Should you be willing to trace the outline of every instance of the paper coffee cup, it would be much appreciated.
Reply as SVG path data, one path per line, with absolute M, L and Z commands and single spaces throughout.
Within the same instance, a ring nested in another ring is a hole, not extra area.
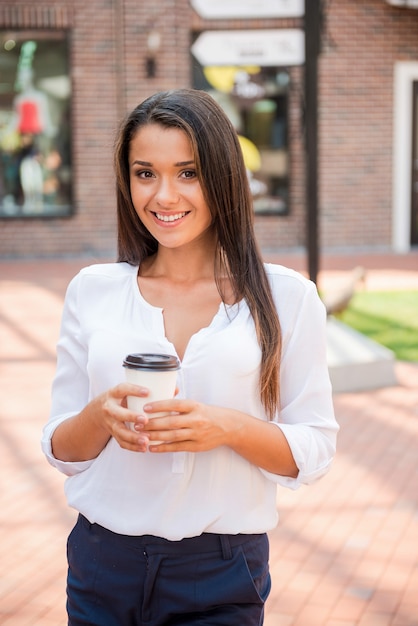
M 134 353 L 126 356 L 123 362 L 127 382 L 146 387 L 149 391 L 149 395 L 145 397 L 127 396 L 127 404 L 129 409 L 139 414 L 143 414 L 143 406 L 149 402 L 169 399 L 174 397 L 176 386 L 178 370 L 180 369 L 180 362 L 176 356 L 164 354 L 140 353 Z M 167 414 L 163 412 L 151 414 L 150 419 L 166 415 Z M 163 443 L 162 441 L 152 441 L 150 445 L 157 445 Z M 134 424 L 129 422 L 129 426 L 134 430 Z

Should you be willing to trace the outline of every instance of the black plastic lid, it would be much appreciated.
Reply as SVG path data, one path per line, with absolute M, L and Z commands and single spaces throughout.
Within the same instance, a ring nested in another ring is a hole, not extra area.
M 162 354 L 140 353 L 134 353 L 126 356 L 123 363 L 123 366 L 131 369 L 152 370 L 160 371 L 175 370 L 180 369 L 180 363 L 177 357 L 172 355 Z

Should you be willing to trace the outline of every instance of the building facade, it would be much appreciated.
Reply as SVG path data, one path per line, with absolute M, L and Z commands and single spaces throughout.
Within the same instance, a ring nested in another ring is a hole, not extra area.
M 38 3 L 0 0 L 0 258 L 75 256 L 114 257 L 116 233 L 115 202 L 112 154 L 116 129 L 126 113 L 153 92 L 182 87 L 206 88 L 223 106 L 238 130 L 254 197 L 256 233 L 264 251 L 296 250 L 306 245 L 304 122 L 303 0 L 264 1 L 257 4 L 257 15 L 253 15 L 254 2 L 219 0 L 156 0 L 152 3 L 140 3 L 129 0 L 65 0 Z M 319 232 L 321 249 L 329 251 L 357 250 L 406 252 L 418 244 L 418 11 L 382 0 L 340 0 L 323 3 L 322 46 L 319 61 Z

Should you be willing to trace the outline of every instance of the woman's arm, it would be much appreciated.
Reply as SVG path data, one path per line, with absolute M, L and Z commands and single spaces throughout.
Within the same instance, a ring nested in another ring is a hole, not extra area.
M 125 421 L 135 421 L 136 416 L 126 408 L 126 395 L 147 396 L 147 390 L 126 383 L 117 385 L 90 400 L 90 381 L 88 373 L 88 353 L 85 325 L 86 311 L 90 316 L 90 307 L 91 286 L 83 286 L 83 272 L 81 272 L 69 283 L 64 304 L 59 341 L 57 345 L 57 366 L 52 388 L 51 420 L 44 427 L 42 446 L 50 462 L 66 473 L 82 471 L 83 466 L 63 468 L 61 461 L 65 463 L 89 461 L 97 457 L 113 435 L 125 448 L 141 451 L 145 449 L 144 439 L 127 427 Z
M 148 391 L 144 388 L 126 383 L 118 385 L 108 391 L 103 393 L 89 403 L 80 413 L 61 422 L 52 435 L 52 451 L 55 458 L 65 462 L 76 462 L 90 460 L 97 457 L 107 444 L 110 438 L 114 437 L 123 448 L 134 451 L 143 452 L 147 449 L 148 440 L 146 436 L 133 431 L 125 423 L 129 421 L 136 422 L 137 418 L 136 414 L 126 408 L 126 395 L 132 395 L 146 397 Z
M 249 416 L 230 414 L 231 424 L 229 435 L 229 445 L 234 451 L 242 456 L 251 463 L 273 474 L 297 478 L 299 470 L 286 437 L 277 425 L 271 422 L 265 422 Z

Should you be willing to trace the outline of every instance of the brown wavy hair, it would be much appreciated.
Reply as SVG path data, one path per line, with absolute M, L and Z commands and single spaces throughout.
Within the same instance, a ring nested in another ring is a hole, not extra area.
M 215 262 L 215 279 L 221 298 L 225 301 L 220 277 L 227 275 L 231 282 L 236 302 L 245 298 L 254 320 L 257 336 L 262 353 L 260 380 L 260 398 L 270 420 L 279 408 L 279 375 L 281 344 L 280 324 L 261 256 L 256 242 L 253 224 L 254 218 L 252 199 L 241 149 L 235 129 L 222 109 L 208 93 L 199 90 L 181 89 L 154 94 L 136 107 L 123 122 L 116 140 L 114 158 L 116 181 L 118 231 L 118 260 L 137 265 L 157 251 L 158 243 L 143 225 L 136 212 L 132 202 L 130 191 L 129 150 L 131 141 L 142 126 L 149 124 L 157 124 L 167 127 L 180 129 L 186 133 L 192 145 L 198 176 L 206 202 L 210 209 L 217 238 L 217 252 Z

